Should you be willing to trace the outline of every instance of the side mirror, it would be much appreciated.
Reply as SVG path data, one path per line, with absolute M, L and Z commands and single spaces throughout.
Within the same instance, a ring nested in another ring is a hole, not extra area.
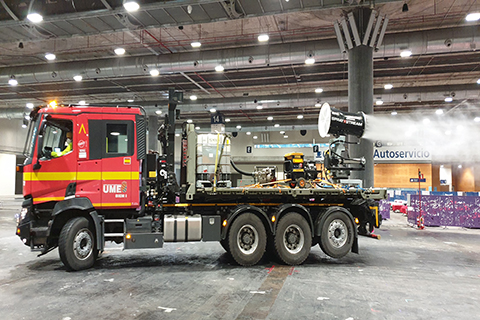
M 41 168 L 41 163 L 40 165 L 39 159 L 43 156 L 43 152 L 42 149 L 44 136 L 44 130 L 46 125 L 46 121 L 45 118 L 42 122 L 39 132 L 37 142 L 37 158 L 36 162 L 33 166 L 33 170 L 37 170 Z

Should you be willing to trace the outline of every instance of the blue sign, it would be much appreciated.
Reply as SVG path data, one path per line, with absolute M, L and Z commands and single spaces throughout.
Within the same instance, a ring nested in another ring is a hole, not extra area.
M 426 182 L 426 178 L 421 179 L 417 178 L 410 178 L 410 182 L 418 182 L 416 183 L 421 182 Z

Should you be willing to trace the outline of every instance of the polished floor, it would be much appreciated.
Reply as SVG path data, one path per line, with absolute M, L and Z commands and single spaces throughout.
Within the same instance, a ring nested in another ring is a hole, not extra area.
M 349 254 L 341 260 L 332 259 L 323 254 L 318 246 L 313 247 L 310 255 L 304 265 L 293 267 L 279 265 L 276 261 L 265 258 L 260 265 L 247 268 L 237 266 L 218 243 L 188 243 L 166 244 L 163 249 L 153 250 L 121 251 L 121 246 L 110 244 L 93 269 L 79 272 L 66 272 L 56 250 L 39 258 L 15 236 L 14 214 L 18 212 L 21 201 L 0 197 L 0 319 L 51 319 L 66 320 L 89 319 L 342 319 L 478 319 L 480 312 L 480 230 L 453 228 L 431 228 L 416 230 L 407 225 L 406 218 L 396 213 L 377 232 L 383 239 L 360 238 L 360 254 Z

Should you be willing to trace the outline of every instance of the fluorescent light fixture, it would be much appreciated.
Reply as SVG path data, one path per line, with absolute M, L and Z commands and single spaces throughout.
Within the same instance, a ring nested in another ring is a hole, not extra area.
M 447 97 L 443 100 L 446 102 L 452 102 L 453 100 L 453 98 L 451 97 Z
M 162 114 L 162 111 L 161 110 L 157 110 L 154 112 L 158 115 Z
M 86 101 L 82 100 L 77 103 L 80 105 L 86 105 Z
M 212 108 L 208 111 L 210 111 L 210 113 L 215 113 L 217 110 L 214 108 Z
M 313 58 L 308 58 L 305 60 L 305 64 L 310 65 L 311 65 L 315 63 L 315 59 Z
M 177 137 L 179 137 L 181 135 L 177 133 L 177 134 L 174 135 Z
M 139 5 L 136 1 L 132 1 L 129 0 L 125 1 L 123 5 L 126 11 L 131 12 L 137 11 L 140 7 Z
M 251 135 L 251 132 L 246 132 L 246 135 Z
M 259 110 L 263 109 L 263 106 L 262 105 L 259 105 L 255 108 Z
M 201 43 L 198 41 L 193 41 L 195 42 L 191 42 L 191 46 L 194 48 L 198 48 L 201 47 Z
M 480 19 L 480 12 L 473 12 L 475 13 L 471 13 L 467 14 L 466 19 L 465 17 L 466 21 L 470 22 L 477 21 Z
M 480 122 L 480 117 L 475 117 L 474 120 L 476 122 Z
M 438 109 L 434 112 L 438 115 L 441 115 L 445 112 L 441 109 Z
M 132 103 L 130 102 L 134 102 L 134 99 L 128 99 L 127 102 Z
M 258 136 L 253 136 L 253 139 L 258 139 Z
M 118 48 L 114 49 L 115 54 L 118 55 L 124 55 L 126 51 L 125 50 L 124 48 Z
M 315 91 L 315 93 L 322 93 L 323 91 L 323 89 L 321 88 L 316 88 Z
M 73 78 L 74 80 L 78 82 L 82 81 L 83 77 L 80 75 L 75 75 Z
M 323 105 L 321 103 L 317 103 L 316 102 L 315 107 L 320 107 Z
M 43 19 L 42 15 L 41 15 L 37 13 L 31 13 L 27 15 L 27 19 L 32 22 L 34 23 L 38 23 L 42 21 L 43 21 Z
M 219 72 L 223 72 L 224 71 L 224 67 L 222 65 L 218 65 L 215 67 L 215 71 Z
M 261 42 L 265 42 L 269 40 L 269 35 L 267 34 L 260 34 L 258 37 L 258 41 Z
M 284 135 L 283 138 L 288 138 L 288 135 Z
M 160 74 L 159 70 L 155 69 L 151 69 L 153 70 L 149 70 L 151 71 L 149 72 L 151 76 L 155 77 L 159 75 Z
M 237 129 L 241 129 L 241 125 L 237 125 L 236 128 Z
M 14 76 L 12 76 L 9 80 L 9 82 L 8 80 L 9 85 L 13 86 L 17 86 L 18 85 L 18 81 L 16 80 Z
M 430 119 L 426 118 L 424 119 L 423 120 L 424 125 L 425 124 L 429 124 L 430 123 Z
M 226 122 L 230 122 L 232 120 L 230 118 L 226 118 L 225 121 Z
M 195 130 L 200 130 L 200 128 L 201 127 L 197 126 L 196 125 Z
M 113 136 L 118 136 L 121 134 L 118 132 L 111 132 L 110 134 Z
M 378 99 L 375 101 L 376 106 L 377 105 L 383 105 L 384 102 L 382 101 L 384 100 Z
M 398 114 L 396 111 L 392 111 L 391 114 L 392 115 L 394 116 Z
M 190 100 L 194 100 L 193 101 L 197 100 L 197 96 L 195 95 L 191 95 L 190 98 Z
M 303 115 L 299 115 L 298 114 L 297 119 L 302 119 L 305 117 Z
M 272 121 L 273 120 L 273 116 L 269 116 L 268 115 L 267 120 Z
M 389 90 L 393 88 L 393 85 L 391 84 L 385 84 L 384 87 L 384 89 Z
M 27 103 L 26 106 L 28 109 L 33 109 L 34 108 L 34 104 L 32 103 Z
M 280 124 L 275 124 L 274 127 L 280 127 Z
M 408 50 L 404 50 L 402 51 L 401 51 L 400 55 L 402 58 L 406 58 L 411 56 L 412 55 L 412 51 Z
M 45 56 L 46 59 L 50 61 L 52 61 L 56 59 L 56 55 L 52 53 L 46 53 Z

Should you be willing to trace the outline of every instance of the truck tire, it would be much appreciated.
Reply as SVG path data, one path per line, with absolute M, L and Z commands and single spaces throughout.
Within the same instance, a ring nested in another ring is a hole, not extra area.
M 259 217 L 251 213 L 244 213 L 234 220 L 230 228 L 228 235 L 228 244 L 230 251 L 230 253 L 234 259 L 239 265 L 246 266 L 252 266 L 259 262 L 265 252 L 267 240 L 265 228 Z
M 278 223 L 274 239 L 275 249 L 276 254 L 280 260 L 289 265 L 297 265 L 303 263 L 310 253 L 312 239 L 310 226 L 304 218 L 304 217 L 297 213 L 291 212 L 282 217 Z
M 70 271 L 76 271 L 91 268 L 94 264 L 95 260 L 98 255 L 98 251 L 96 247 L 96 241 L 93 229 L 87 219 L 83 217 L 76 217 L 67 222 L 62 229 L 59 239 L 59 253 L 61 260 L 69 272 Z
M 323 218 L 322 221 L 320 241 L 319 245 L 324 253 L 333 258 L 340 258 L 346 255 L 351 249 L 354 242 L 354 227 L 350 218 L 346 213 L 339 211 L 334 211 L 334 212 Z

